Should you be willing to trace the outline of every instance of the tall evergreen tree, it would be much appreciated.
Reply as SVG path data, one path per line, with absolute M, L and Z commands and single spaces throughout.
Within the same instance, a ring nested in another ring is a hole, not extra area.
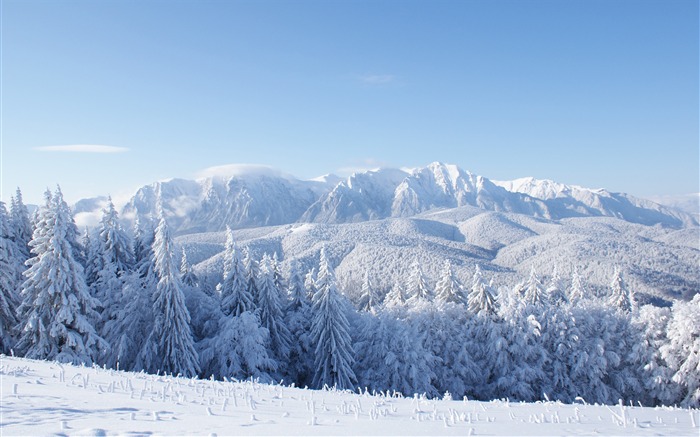
M 634 296 L 631 290 L 629 290 L 622 276 L 620 269 L 617 266 L 614 271 L 613 278 L 610 285 L 610 289 L 609 304 L 613 307 L 621 311 L 628 313 L 632 312 L 635 308 L 635 303 Z
M 26 279 L 22 287 L 23 302 L 18 310 L 22 316 L 23 328 L 17 347 L 28 358 L 55 360 L 63 362 L 91 364 L 96 360 L 100 351 L 109 348 L 107 344 L 96 332 L 91 322 L 96 316 L 95 309 L 99 303 L 90 296 L 83 275 L 83 268 L 74 260 L 76 231 L 71 212 L 59 188 L 53 196 L 47 191 L 46 204 L 39 213 L 39 219 L 30 245 L 34 256 L 28 262 L 29 267 L 25 274 Z
M 406 298 L 404 288 L 400 280 L 396 280 L 390 291 L 386 295 L 383 303 L 386 308 L 393 307 L 403 306 L 406 302 Z
M 107 207 L 103 211 L 99 236 L 105 260 L 115 265 L 117 274 L 120 276 L 132 269 L 134 264 L 134 255 L 132 251 L 132 243 L 119 221 L 118 215 L 110 196 Z
M 483 277 L 480 267 L 477 265 L 473 278 L 471 290 L 468 296 L 468 305 L 471 312 L 475 314 L 481 314 L 493 316 L 497 313 L 496 300 L 489 285 L 487 285 Z
M 557 268 L 555 265 L 552 275 L 550 279 L 549 284 L 546 289 L 546 293 L 549 301 L 556 305 L 560 305 L 568 302 L 568 298 L 560 276 Z
M 373 312 L 379 304 L 379 298 L 376 291 L 373 286 L 369 275 L 369 271 L 366 271 L 365 273 L 363 282 L 361 290 L 360 307 L 360 311 Z
M 318 277 L 316 281 L 317 291 L 313 299 L 313 317 L 311 334 L 315 345 L 315 362 L 316 372 L 314 378 L 314 384 L 318 389 L 324 386 L 335 387 L 342 389 L 352 389 L 356 381 L 356 377 L 353 370 L 354 354 L 348 319 L 345 313 L 346 306 L 336 287 L 335 275 L 323 248 L 320 254 L 320 261 Z
M 8 353 L 13 346 L 16 335 L 15 329 L 18 323 L 16 315 L 16 311 L 18 303 L 18 285 L 17 281 L 18 273 L 18 267 L 16 260 L 19 255 L 19 250 L 14 240 L 13 232 L 10 226 L 10 220 L 4 202 L 0 201 L 0 353 Z
M 272 259 L 265 253 L 260 263 L 260 274 L 258 284 L 259 313 L 260 317 L 261 325 L 269 331 L 271 352 L 271 356 L 279 363 L 278 367 L 282 373 L 288 359 L 291 340 L 289 331 L 284 322 L 284 313 L 283 311 L 286 307 L 282 293 L 275 284 L 274 277 L 274 269 Z
M 315 267 L 312 267 L 306 274 L 304 278 L 304 286 L 306 291 L 307 299 L 312 300 L 317 290 L 316 285 L 317 273 Z
M 445 303 L 466 304 L 467 300 L 462 285 L 457 278 L 452 267 L 451 261 L 447 259 L 442 270 L 440 279 L 436 285 L 436 300 Z
M 180 269 L 181 280 L 183 284 L 188 287 L 195 287 L 199 285 L 199 280 L 197 276 L 194 272 L 191 265 L 188 260 L 187 253 L 183 246 L 182 251 Z
M 533 266 L 524 288 L 524 295 L 523 297 L 527 305 L 540 306 L 544 305 L 546 302 L 545 290 Z
M 423 274 L 421 267 L 417 260 L 416 260 L 413 266 L 412 272 L 408 279 L 407 288 L 408 301 L 415 302 L 423 300 L 424 301 L 432 301 L 432 293 Z
M 19 250 L 18 256 L 20 256 L 22 265 L 31 256 L 29 243 L 33 235 L 33 229 L 28 210 L 23 202 L 21 190 L 17 188 L 15 196 L 11 197 L 10 218 L 10 224 L 13 234 L 13 238 Z
M 166 222 L 161 209 L 159 225 L 156 230 L 153 248 L 155 259 L 155 270 L 158 280 L 153 299 L 154 324 L 153 329 L 146 342 L 142 355 L 143 362 L 146 370 L 153 372 L 160 371 L 176 375 L 193 376 L 200 372 L 197 353 L 195 349 L 190 322 L 190 316 L 186 306 L 178 269 L 173 259 L 174 245 Z
M 574 305 L 588 298 L 588 292 L 585 287 L 583 279 L 580 275 L 576 266 L 572 272 L 571 283 L 569 291 L 569 301 Z
M 249 247 L 245 246 L 243 250 L 243 264 L 245 271 L 245 276 L 247 284 L 247 294 L 253 298 L 253 309 L 257 308 L 259 304 L 258 297 L 258 284 L 257 284 L 259 273 L 259 264 L 253 257 Z
M 291 341 L 287 372 L 291 381 L 295 382 L 302 387 L 311 384 L 314 363 L 313 356 L 314 351 L 310 336 L 312 315 L 310 302 L 307 296 L 302 276 L 299 269 L 298 262 L 292 261 L 289 274 L 289 304 L 285 316 L 285 324 L 289 328 Z
M 217 290 L 221 298 L 221 307 L 224 315 L 232 315 L 237 316 L 246 311 L 251 311 L 255 308 L 254 297 L 249 286 L 249 281 L 244 264 L 241 262 L 231 229 L 227 227 L 227 237 L 224 255 L 224 269 L 222 282 L 217 286 Z

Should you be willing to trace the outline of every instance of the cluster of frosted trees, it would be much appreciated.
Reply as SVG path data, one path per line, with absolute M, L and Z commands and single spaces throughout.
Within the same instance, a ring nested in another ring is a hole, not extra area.
M 120 369 L 231 379 L 253 378 L 319 388 L 326 387 L 483 399 L 504 398 L 529 401 L 548 398 L 571 402 L 579 396 L 589 402 L 615 403 L 620 399 L 650 404 L 700 405 L 700 294 L 690 302 L 676 301 L 672 308 L 638 307 L 619 271 L 614 274 L 607 297 L 591 297 L 576 271 L 567 285 L 554 271 L 544 285 L 533 269 L 528 279 L 509 289 L 494 291 L 478 267 L 470 284 L 461 284 L 448 260 L 434 286 L 416 263 L 410 276 L 385 293 L 378 293 L 366 273 L 359 302 L 351 303 L 337 288 L 333 267 L 324 249 L 320 251 L 317 265 L 307 273 L 293 261 L 285 274 L 276 255 L 255 259 L 248 249 L 237 247 L 230 229 L 227 233 L 223 271 L 215 291 L 201 285 L 184 252 L 177 250 L 161 212 L 155 224 L 136 223 L 133 238 L 123 229 L 111 201 L 98 227 L 81 237 L 60 191 L 46 193 L 44 203 L 31 220 L 18 189 L 9 210 L 0 202 L 0 351 L 33 358 L 102 365 Z

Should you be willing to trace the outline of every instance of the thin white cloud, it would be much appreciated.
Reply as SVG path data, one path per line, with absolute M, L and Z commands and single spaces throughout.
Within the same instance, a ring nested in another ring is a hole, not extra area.
M 365 75 L 360 77 L 361 82 L 371 85 L 384 85 L 392 83 L 396 80 L 396 76 L 389 74 L 382 74 L 378 75 Z
M 129 151 L 129 149 L 124 147 L 101 145 L 88 145 L 85 144 L 81 145 L 68 145 L 50 146 L 36 147 L 35 150 L 47 152 L 58 152 L 81 153 L 123 153 Z

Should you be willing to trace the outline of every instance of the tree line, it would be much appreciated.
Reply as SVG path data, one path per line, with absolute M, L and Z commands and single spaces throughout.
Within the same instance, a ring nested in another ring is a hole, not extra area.
M 333 267 L 325 248 L 320 250 L 317 264 L 307 272 L 293 260 L 285 273 L 276 253 L 256 259 L 247 247 L 239 248 L 228 228 L 220 282 L 214 291 L 201 284 L 184 251 L 176 247 L 161 208 L 154 224 L 136 221 L 132 237 L 123 227 L 110 199 L 99 225 L 81 236 L 60 190 L 45 192 L 44 203 L 31 218 L 18 188 L 9 209 L 0 201 L 0 353 L 79 364 L 97 364 L 116 369 L 223 379 L 254 379 L 315 388 L 332 387 L 440 397 L 534 401 L 545 399 L 613 403 L 621 399 L 648 405 L 700 406 L 700 293 L 689 302 L 678 300 L 669 308 L 638 306 L 619 269 L 613 275 L 607 296 L 592 296 L 586 289 L 584 279 L 574 270 L 570 281 L 564 281 L 554 270 L 544 282 L 533 269 L 528 278 L 512 287 L 494 289 L 478 266 L 469 285 L 461 284 L 449 259 L 432 288 L 416 262 L 409 276 L 398 281 L 387 294 L 378 292 L 366 272 L 358 302 L 350 302 L 337 286 Z

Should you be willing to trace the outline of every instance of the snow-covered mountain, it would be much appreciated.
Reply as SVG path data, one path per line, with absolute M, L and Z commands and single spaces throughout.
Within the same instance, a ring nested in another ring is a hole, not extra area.
M 485 177 L 472 174 L 454 165 L 435 162 L 425 167 L 411 170 L 382 169 L 356 173 L 345 179 L 330 175 L 306 181 L 259 166 L 225 166 L 196 180 L 174 179 L 155 183 L 141 188 L 122 210 L 124 217 L 152 217 L 156 214 L 157 192 L 161 196 L 163 207 L 178 234 L 224 230 L 227 225 L 236 228 L 266 226 L 300 222 L 323 223 L 347 223 L 395 217 L 411 217 L 427 211 L 471 206 L 488 211 L 516 213 L 554 220 L 573 217 L 598 216 L 619 218 L 629 222 L 650 225 L 658 224 L 678 228 L 698 224 L 693 216 L 684 212 L 624 194 L 583 188 L 527 178 L 508 182 L 494 182 Z
M 690 215 L 683 211 L 623 193 L 613 193 L 603 189 L 592 189 L 558 183 L 550 180 L 541 180 L 529 177 L 507 181 L 495 181 L 493 182 L 511 192 L 525 194 L 545 201 L 550 209 L 552 216 L 558 218 L 582 216 L 603 216 L 616 217 L 634 223 L 649 225 L 661 224 L 676 227 L 697 224 L 696 220 Z

